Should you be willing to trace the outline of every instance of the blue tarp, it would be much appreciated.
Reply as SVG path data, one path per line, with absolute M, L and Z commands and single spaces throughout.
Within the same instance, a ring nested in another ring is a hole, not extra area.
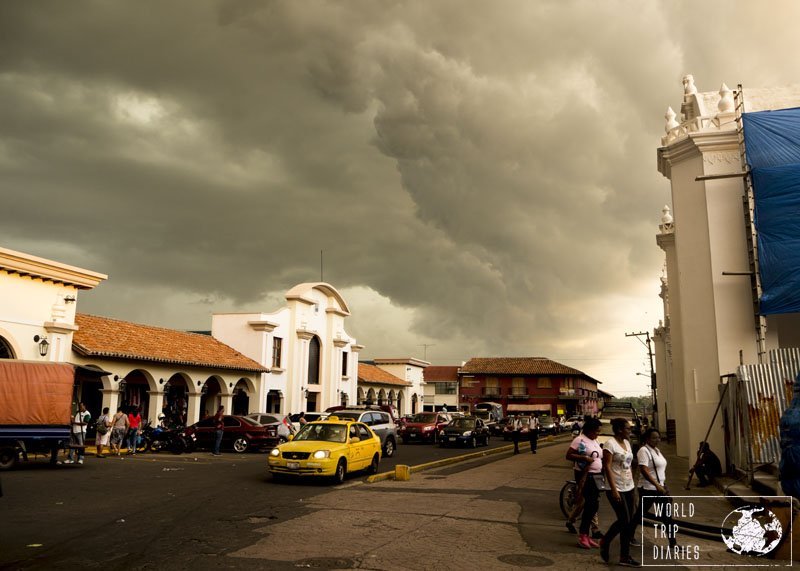
M 760 301 L 760 313 L 764 315 L 800 312 L 800 108 L 743 114 L 744 133 L 748 164 L 751 170 L 755 202 L 755 214 L 754 219 L 758 238 L 759 268 L 762 285 L 762 295 Z

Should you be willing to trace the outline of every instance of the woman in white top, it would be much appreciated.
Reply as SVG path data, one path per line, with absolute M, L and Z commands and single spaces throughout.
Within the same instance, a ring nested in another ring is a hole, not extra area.
M 628 421 L 622 418 L 616 418 L 611 421 L 611 425 L 614 436 L 603 444 L 603 461 L 604 471 L 608 487 L 607 496 L 617 518 L 607 531 L 601 546 L 601 557 L 607 563 L 609 559 L 609 546 L 618 533 L 620 537 L 620 566 L 637 567 L 642 565 L 630 556 L 630 546 L 636 526 L 634 517 L 637 511 L 636 506 L 636 494 L 631 466 L 633 461 L 632 447 L 629 438 L 631 427 Z
M 639 492 L 642 499 L 639 510 L 647 514 L 655 504 L 670 502 L 669 492 L 666 486 L 666 474 L 667 460 L 658 448 L 660 441 L 660 432 L 652 427 L 643 434 L 642 439 L 646 444 L 639 449 L 637 456 L 640 474 L 639 485 Z M 666 524 L 668 530 L 674 530 L 672 517 L 667 515 L 668 510 L 660 509 L 662 523 Z M 670 547 L 674 547 L 676 543 L 676 537 L 668 537 Z M 640 522 L 642 515 L 640 511 L 635 518 L 635 522 Z
M 103 453 L 105 446 L 108 446 L 110 437 L 111 420 L 109 416 L 109 407 L 104 407 L 102 413 L 102 414 L 98 419 L 96 423 L 96 457 L 101 458 L 106 457 Z

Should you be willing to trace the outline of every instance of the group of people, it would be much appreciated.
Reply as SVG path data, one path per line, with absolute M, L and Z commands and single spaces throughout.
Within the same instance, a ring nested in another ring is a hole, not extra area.
M 605 562 L 609 562 L 609 549 L 612 542 L 619 535 L 621 566 L 637 567 L 641 564 L 631 556 L 630 548 L 641 546 L 636 537 L 637 523 L 641 521 L 643 510 L 646 514 L 658 503 L 665 504 L 671 500 L 666 483 L 667 460 L 659 449 L 661 436 L 658 430 L 651 428 L 645 431 L 641 438 L 642 445 L 636 455 L 638 467 L 638 483 L 633 475 L 634 453 L 630 440 L 631 425 L 626 419 L 618 418 L 611 421 L 613 436 L 601 446 L 597 441 L 602 426 L 597 418 L 586 418 L 579 434 L 570 444 L 565 458 L 574 462 L 575 480 L 578 486 L 578 494 L 573 512 L 565 523 L 569 531 L 578 534 L 578 546 L 585 549 L 599 548 L 601 557 Z M 721 473 L 719 460 L 706 443 L 702 443 L 693 470 L 705 486 Z M 598 513 L 601 492 L 604 492 L 617 518 L 603 535 L 599 528 Z M 672 530 L 671 510 L 662 509 L 655 512 L 661 514 L 661 522 Z M 676 537 L 667 535 L 670 548 L 676 547 Z M 579 529 L 574 527 L 580 517 Z
M 528 437 L 532 454 L 537 454 L 538 439 L 540 424 L 537 416 L 531 416 L 528 426 Z M 514 446 L 514 454 L 520 454 L 519 443 L 524 425 L 520 416 L 511 417 L 512 439 Z
M 110 415 L 108 407 L 103 408 L 102 413 L 95 423 L 96 433 L 96 457 L 105 458 L 104 450 L 108 447 L 112 455 L 120 456 L 123 445 L 127 448 L 128 454 L 135 455 L 137 451 L 137 445 L 142 424 L 141 409 L 137 405 L 129 407 L 118 407 L 115 415 Z M 82 463 L 82 452 L 79 463 Z M 85 439 L 85 426 L 83 435 Z M 80 403 L 80 407 L 86 408 Z

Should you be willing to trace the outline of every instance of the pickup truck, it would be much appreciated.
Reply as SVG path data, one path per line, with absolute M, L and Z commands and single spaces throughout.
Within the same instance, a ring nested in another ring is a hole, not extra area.
M 52 464 L 56 463 L 58 452 L 69 447 L 75 385 L 78 379 L 94 379 L 111 373 L 98 369 L 67 363 L 59 363 L 2 359 L 0 363 L 0 471 L 14 467 L 21 460 L 27 460 L 30 454 L 41 454 L 49 456 Z

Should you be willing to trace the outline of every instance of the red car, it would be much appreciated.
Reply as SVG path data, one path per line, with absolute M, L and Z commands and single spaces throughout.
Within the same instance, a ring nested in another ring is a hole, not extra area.
M 239 454 L 252 449 L 271 449 L 278 445 L 279 439 L 276 426 L 262 426 L 254 420 L 243 416 L 225 415 L 223 419 L 224 427 L 221 448 L 226 449 L 231 449 Z M 185 428 L 184 434 L 194 447 L 204 449 L 213 449 L 215 438 L 214 417 L 209 417 Z
M 426 442 L 437 443 L 439 432 L 450 422 L 451 418 L 447 413 L 426 412 L 416 414 L 399 429 L 398 433 L 405 445 L 411 442 Z

